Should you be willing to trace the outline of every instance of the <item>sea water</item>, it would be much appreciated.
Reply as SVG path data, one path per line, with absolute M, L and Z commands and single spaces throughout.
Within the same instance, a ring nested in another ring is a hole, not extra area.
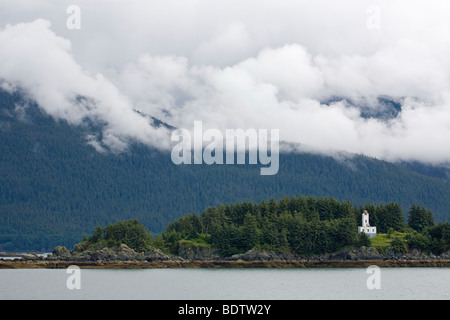
M 82 299 L 183 300 L 259 300 L 354 299 L 402 299 L 450 299 L 450 268 L 379 268 L 378 287 L 369 285 L 372 274 L 365 268 L 336 268 L 248 269 L 235 269 L 156 269 L 120 270 L 79 269 L 79 288 L 70 288 L 68 278 L 74 276 L 65 269 L 54 270 L 44 269 L 26 269 L 0 270 L 0 300 L 15 299 L 59 299 Z

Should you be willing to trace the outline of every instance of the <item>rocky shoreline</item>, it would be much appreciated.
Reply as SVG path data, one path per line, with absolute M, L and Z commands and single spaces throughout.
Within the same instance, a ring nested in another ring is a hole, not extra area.
M 335 261 L 331 260 L 327 261 L 312 260 L 298 261 L 234 261 L 218 260 L 216 261 L 173 261 L 149 262 L 127 261 L 99 261 L 95 262 L 65 261 L 52 262 L 48 261 L 30 261 L 14 262 L 0 261 L 0 269 L 66 269 L 70 266 L 75 265 L 82 269 L 147 269 L 170 268 L 366 268 L 370 266 L 375 265 L 381 268 L 402 267 L 450 267 L 450 260 L 430 260 L 426 261 L 420 260 L 370 260 L 348 261 Z
M 50 255 L 44 256 L 31 253 L 18 255 L 17 259 L 2 259 L 6 254 L 0 255 L 0 269 L 36 268 L 59 269 L 66 268 L 72 265 L 76 265 L 81 268 L 104 269 L 188 268 L 344 268 L 367 267 L 371 265 L 376 265 L 380 267 L 450 267 L 450 251 L 439 256 L 428 255 L 415 251 L 404 254 L 398 254 L 391 252 L 379 253 L 375 248 L 367 247 L 347 249 L 336 253 L 305 257 L 290 254 L 251 250 L 245 253 L 223 258 L 219 257 L 214 249 L 201 247 L 185 248 L 179 251 L 179 255 L 168 255 L 158 249 L 148 252 L 137 252 L 125 245 L 121 245 L 115 248 L 104 248 L 92 251 L 80 251 L 74 250 L 70 251 L 64 247 L 56 247 Z

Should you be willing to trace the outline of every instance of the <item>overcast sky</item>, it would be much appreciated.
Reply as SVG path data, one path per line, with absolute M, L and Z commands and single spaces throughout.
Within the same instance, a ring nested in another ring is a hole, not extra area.
M 152 128 L 145 119 L 132 111 L 134 107 L 177 127 L 191 129 L 195 120 L 202 120 L 205 128 L 231 129 L 244 128 L 280 129 L 281 140 L 299 143 L 301 149 L 322 152 L 344 151 L 364 154 L 387 160 L 415 160 L 432 163 L 450 163 L 450 1 L 436 1 L 294 0 L 177 0 L 134 0 L 130 1 L 96 0 L 71 1 L 53 0 L 0 0 L 0 86 L 10 91 L 21 86 L 49 114 L 78 126 L 86 118 L 102 121 L 105 125 L 103 138 L 88 136 L 87 141 L 98 147 L 102 145 L 123 151 L 131 138 L 155 146 L 170 147 L 170 139 L 164 130 Z M 73 17 L 66 10 L 70 4 L 80 7 L 80 29 L 69 29 L 66 22 Z M 393 111 L 379 97 L 387 98 L 401 106 L 400 112 Z M 76 96 L 89 96 L 89 100 L 77 101 Z

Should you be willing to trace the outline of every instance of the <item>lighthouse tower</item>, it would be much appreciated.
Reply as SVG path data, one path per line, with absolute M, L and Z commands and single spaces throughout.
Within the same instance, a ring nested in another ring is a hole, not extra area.
M 364 232 L 365 233 L 371 238 L 376 236 L 377 233 L 376 228 L 377 227 L 371 227 L 369 221 L 369 214 L 367 210 L 363 210 L 365 211 L 362 214 L 362 226 L 360 227 L 358 227 L 358 233 Z

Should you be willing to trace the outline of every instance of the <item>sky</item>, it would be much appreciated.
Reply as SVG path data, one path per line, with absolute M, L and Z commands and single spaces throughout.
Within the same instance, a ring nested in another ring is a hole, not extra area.
M 434 164 L 450 164 L 450 2 L 446 0 L 419 1 L 415 0 L 314 0 L 167 0 L 163 1 L 149 0 L 0 0 L 0 88 L 11 91 L 21 88 L 48 114 L 76 126 L 91 120 L 103 123 L 103 135 L 89 134 L 85 140 L 100 151 L 107 149 L 122 152 L 134 140 L 154 147 L 170 149 L 170 133 L 167 128 L 154 128 L 135 109 L 156 117 L 175 127 L 191 130 L 195 121 L 202 121 L 204 129 L 279 129 L 280 139 L 289 143 L 291 151 L 331 154 L 338 152 L 362 154 L 389 161 L 417 161 Z M 80 12 L 69 10 L 74 4 Z

